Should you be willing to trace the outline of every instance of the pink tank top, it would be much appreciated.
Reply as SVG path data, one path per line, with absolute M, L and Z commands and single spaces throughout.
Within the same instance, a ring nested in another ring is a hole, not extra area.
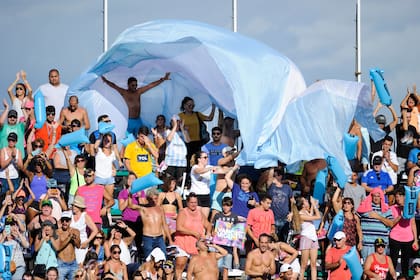
M 186 228 L 195 232 L 200 232 L 204 235 L 205 232 L 203 223 L 202 222 L 202 216 L 201 211 L 197 209 L 197 210 L 193 212 L 188 209 L 189 208 L 185 208 L 181 210 L 180 215 L 185 215 L 187 223 L 186 224 Z M 175 244 L 188 253 L 193 255 L 198 253 L 196 246 L 197 239 L 193 236 L 189 235 L 185 235 L 177 232 L 175 238 Z

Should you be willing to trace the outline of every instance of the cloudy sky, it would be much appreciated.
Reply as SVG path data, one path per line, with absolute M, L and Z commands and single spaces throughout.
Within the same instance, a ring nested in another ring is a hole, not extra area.
M 15 78 L 16 72 L 22 69 L 27 71 L 29 80 L 34 90 L 41 84 L 47 82 L 48 70 L 55 67 L 60 70 L 63 82 L 70 84 L 102 53 L 102 0 L 3 0 L 0 4 L 0 31 L 2 42 L 0 57 L 0 79 L 1 97 L 7 96 L 7 87 Z M 335 79 L 354 80 L 355 62 L 355 20 L 356 0 L 339 1 L 321 0 L 238 0 L 238 32 L 261 41 L 289 57 L 300 69 L 308 85 L 319 79 Z M 397 108 L 407 87 L 420 82 L 420 61 L 418 53 L 420 37 L 420 1 L 416 0 L 361 0 L 362 36 L 362 81 L 369 82 L 369 68 L 379 67 L 385 70 L 385 77 Z M 148 1 L 136 0 L 109 0 L 109 46 L 123 30 L 133 25 L 156 19 L 190 19 L 232 29 L 232 0 L 201 1 L 197 0 L 179 0 L 175 1 L 159 0 Z

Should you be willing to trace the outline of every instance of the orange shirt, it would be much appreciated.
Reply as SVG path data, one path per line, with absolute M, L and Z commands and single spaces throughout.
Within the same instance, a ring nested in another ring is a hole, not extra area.
M 50 144 L 52 141 L 52 128 L 48 124 L 46 121 L 43 126 L 39 129 L 36 130 L 35 135 L 35 139 L 37 139 L 39 138 L 43 140 L 45 144 L 43 150 L 44 153 L 48 148 Z M 59 125 L 56 130 L 56 142 L 58 142 L 61 137 L 61 125 Z M 52 158 L 55 152 L 55 148 L 54 148 L 50 158 Z

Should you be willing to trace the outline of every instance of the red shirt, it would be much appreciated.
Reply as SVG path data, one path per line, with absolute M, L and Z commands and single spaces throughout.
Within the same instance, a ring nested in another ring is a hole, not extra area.
M 351 274 L 350 270 L 347 265 L 346 261 L 343 258 L 341 261 L 341 265 L 336 269 L 332 271 L 330 269 L 328 279 L 331 280 L 350 280 L 352 275 Z M 343 249 L 339 249 L 335 247 L 332 247 L 327 250 L 325 258 L 325 263 L 337 263 L 343 256 L 345 254 L 351 249 L 351 247 L 346 245 Z
M 247 225 L 249 225 L 254 235 L 254 237 L 258 239 L 261 234 L 264 233 L 271 235 L 272 229 L 272 225 L 276 224 L 275 223 L 273 211 L 270 209 L 266 211 L 260 207 L 252 209 L 251 209 L 248 214 L 247 221 Z

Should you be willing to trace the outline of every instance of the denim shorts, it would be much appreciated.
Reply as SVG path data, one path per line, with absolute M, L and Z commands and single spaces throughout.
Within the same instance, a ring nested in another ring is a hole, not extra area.
M 227 254 L 227 255 L 223 257 L 218 260 L 218 268 L 220 269 L 224 269 L 224 268 L 228 269 L 232 269 L 232 254 Z
M 114 177 L 110 177 L 106 178 L 95 177 L 95 183 L 101 185 L 110 185 L 115 183 L 115 179 Z

